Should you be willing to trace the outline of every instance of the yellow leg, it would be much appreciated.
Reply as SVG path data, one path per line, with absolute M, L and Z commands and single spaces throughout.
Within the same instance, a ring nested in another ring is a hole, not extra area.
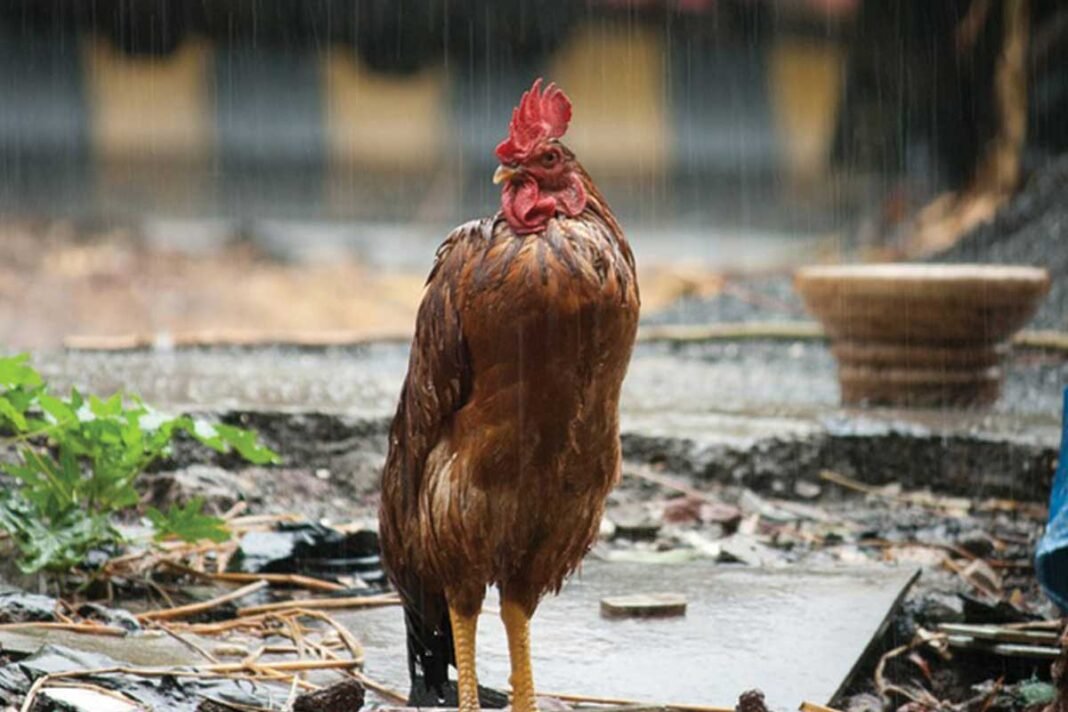
M 537 712 L 530 654 L 530 644 L 529 617 L 523 608 L 510 600 L 501 598 L 501 617 L 506 629 L 511 664 L 512 712 Z
M 475 648 L 478 614 L 466 616 L 458 612 L 450 604 L 449 611 L 458 675 L 458 712 L 477 712 L 480 708 L 479 704 Z

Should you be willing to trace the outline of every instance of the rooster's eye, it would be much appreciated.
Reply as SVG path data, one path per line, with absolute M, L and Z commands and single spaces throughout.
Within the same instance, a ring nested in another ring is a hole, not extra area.
M 551 166 L 555 164 L 558 158 L 557 152 L 553 151 L 549 151 L 542 156 L 542 161 L 543 165 L 547 166 Z

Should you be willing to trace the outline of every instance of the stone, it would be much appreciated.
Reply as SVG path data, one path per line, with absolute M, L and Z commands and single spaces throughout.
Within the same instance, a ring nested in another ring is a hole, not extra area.
M 659 618 L 684 616 L 686 611 L 686 599 L 684 595 L 673 593 L 648 593 L 605 597 L 601 599 L 600 607 L 601 615 L 607 618 Z
M 734 562 L 756 567 L 768 567 L 782 562 L 783 556 L 776 550 L 762 543 L 752 536 L 746 534 L 738 533 L 723 539 L 718 542 L 722 550 L 721 561 Z
M 57 620 L 56 612 L 57 600 L 47 596 L 16 591 L 0 592 L 0 624 L 11 623 L 38 622 L 45 622 Z
M 956 595 L 934 591 L 929 591 L 920 596 L 913 605 L 915 609 L 915 616 L 918 622 L 925 627 L 932 628 L 941 623 L 959 623 L 965 621 L 963 601 Z
M 39 690 L 38 697 L 44 704 L 39 706 L 50 709 L 54 708 L 70 712 L 139 712 L 144 708 L 134 703 L 123 699 L 115 695 L 92 689 L 63 687 L 45 687 Z
M 818 484 L 805 479 L 798 479 L 794 482 L 793 491 L 796 496 L 805 499 L 815 499 L 819 497 L 822 492 L 822 487 Z
M 636 541 L 652 541 L 656 539 L 661 527 L 661 523 L 645 510 L 644 506 L 636 504 L 621 505 L 609 513 L 609 517 L 615 526 L 615 537 Z
M 345 679 L 317 691 L 303 693 L 297 697 L 292 706 L 292 712 L 355 712 L 363 706 L 365 699 L 365 689 L 361 683 L 353 679 Z

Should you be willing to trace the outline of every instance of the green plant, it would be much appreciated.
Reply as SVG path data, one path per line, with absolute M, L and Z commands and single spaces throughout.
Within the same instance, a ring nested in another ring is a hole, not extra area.
M 167 454 L 174 438 L 183 431 L 206 446 L 220 452 L 233 451 L 254 464 L 276 463 L 277 455 L 259 442 L 255 433 L 224 424 L 214 424 L 185 415 L 169 417 L 149 407 L 136 397 L 117 394 L 105 399 L 83 395 L 73 389 L 67 399 L 51 395 L 39 373 L 30 366 L 26 355 L 0 358 L 0 429 L 11 434 L 0 442 L 16 448 L 16 461 L 0 463 L 2 469 L 17 480 L 17 487 L 0 495 L 0 528 L 9 533 L 23 554 L 18 564 L 23 571 L 64 570 L 81 563 L 89 550 L 122 542 L 113 522 L 114 515 L 138 504 L 140 497 L 134 485 L 138 476 L 155 460 Z M 159 536 L 175 535 L 186 540 L 217 539 L 225 534 L 223 521 L 201 514 L 202 502 L 195 501 L 183 508 L 172 508 L 167 514 L 154 510 L 148 514 Z
M 166 513 L 150 506 L 146 511 L 146 516 L 152 523 L 156 531 L 156 539 L 161 540 L 173 536 L 186 541 L 198 541 L 204 539 L 216 542 L 223 542 L 228 540 L 230 536 L 224 521 L 216 517 L 203 514 L 204 498 L 193 498 L 184 505 L 171 505 Z

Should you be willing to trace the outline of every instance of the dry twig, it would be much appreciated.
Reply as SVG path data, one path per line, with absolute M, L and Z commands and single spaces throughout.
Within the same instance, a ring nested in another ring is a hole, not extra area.
M 400 605 L 400 598 L 393 594 L 376 595 L 352 597 L 299 599 L 247 607 L 238 610 L 238 615 L 242 617 L 266 613 L 285 611 L 291 611 L 295 609 L 353 609 Z
M 257 581 L 241 588 L 203 602 L 142 613 L 136 616 L 139 621 L 162 620 L 169 620 L 177 618 L 182 618 L 201 613 L 224 604 L 240 599 L 259 591 L 268 586 L 267 581 Z

